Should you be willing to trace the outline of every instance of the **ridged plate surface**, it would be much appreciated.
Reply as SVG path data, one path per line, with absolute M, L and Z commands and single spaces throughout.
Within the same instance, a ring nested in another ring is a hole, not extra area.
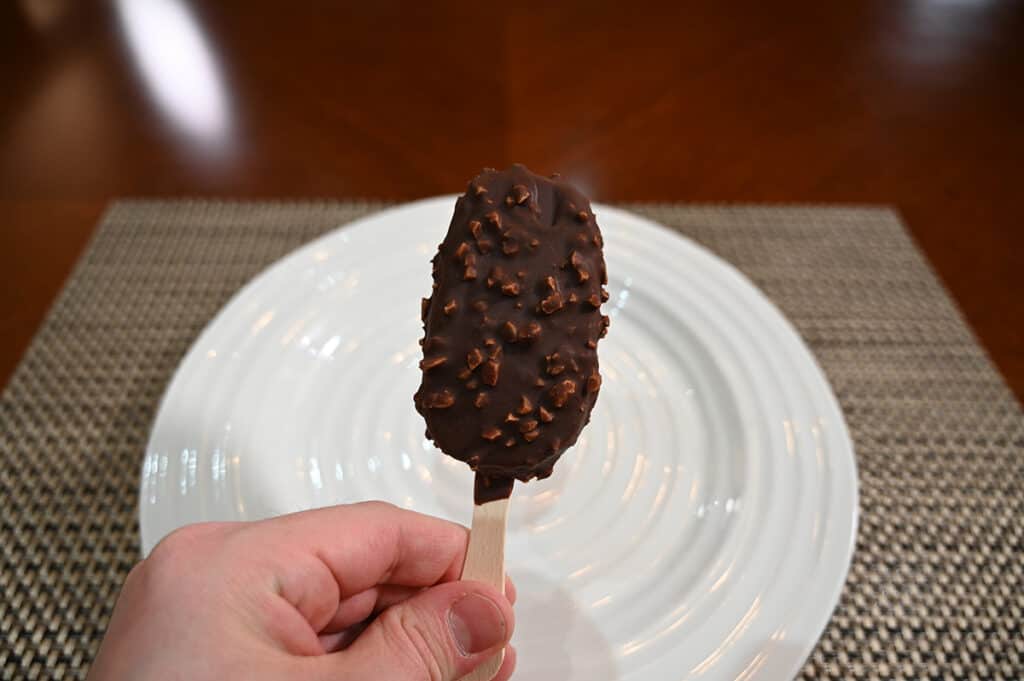
M 520 678 L 536 680 L 788 678 L 799 669 L 832 612 L 848 568 L 856 525 L 856 475 L 852 449 L 838 405 L 812 356 L 780 313 L 739 272 L 674 232 L 618 209 L 594 207 L 606 241 L 612 326 L 599 351 L 604 383 L 590 426 L 548 480 L 517 485 L 510 520 L 508 568 L 520 592 L 516 638 Z M 140 521 L 144 552 L 175 527 L 194 521 L 257 518 L 334 503 L 379 499 L 469 524 L 473 478 L 464 465 L 440 454 L 424 438 L 424 426 L 410 398 L 418 385 L 419 300 L 430 290 L 430 260 L 447 227 L 455 198 L 443 197 L 405 205 L 353 223 L 301 248 L 260 275 L 227 304 L 190 350 L 164 396 L 146 453 L 141 478 Z

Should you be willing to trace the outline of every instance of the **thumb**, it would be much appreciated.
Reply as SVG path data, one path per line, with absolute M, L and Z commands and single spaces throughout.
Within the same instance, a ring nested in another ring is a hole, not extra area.
M 342 680 L 378 678 L 396 681 L 455 681 L 504 648 L 513 634 L 514 618 L 511 605 L 501 592 L 482 582 L 458 581 L 432 587 L 383 611 L 365 631 L 345 650 L 322 658 L 332 669 L 333 678 Z

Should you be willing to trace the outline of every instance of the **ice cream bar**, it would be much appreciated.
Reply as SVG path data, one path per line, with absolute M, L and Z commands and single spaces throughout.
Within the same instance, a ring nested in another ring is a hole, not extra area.
M 448 231 L 433 260 L 433 292 L 422 301 L 423 337 L 422 383 L 413 400 L 427 423 L 427 435 L 448 455 L 466 462 L 477 474 L 476 503 L 509 496 L 515 478 L 524 481 L 549 476 L 556 461 L 575 442 L 589 418 L 601 386 L 596 344 L 606 334 L 609 318 L 601 314 L 607 280 L 601 234 L 587 198 L 566 182 L 536 175 L 519 164 L 503 171 L 486 170 L 471 181 L 465 194 L 458 199 Z

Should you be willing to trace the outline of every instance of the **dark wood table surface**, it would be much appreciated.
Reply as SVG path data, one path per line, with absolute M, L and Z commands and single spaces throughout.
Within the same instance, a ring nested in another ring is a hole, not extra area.
M 521 161 L 541 172 L 560 171 L 600 201 L 880 203 L 896 206 L 1018 396 L 1024 395 L 1024 158 L 1024 2 L 958 0 L 627 3 L 616 8 L 595 3 L 430 3 L 238 2 L 14 0 L 0 4 L 0 168 L 0 385 L 6 381 L 109 201 L 117 197 L 359 197 L 402 199 L 458 191 L 478 168 Z

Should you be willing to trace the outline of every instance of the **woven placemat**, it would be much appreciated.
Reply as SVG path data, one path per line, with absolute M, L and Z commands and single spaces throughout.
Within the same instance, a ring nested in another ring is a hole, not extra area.
M 856 446 L 861 490 L 861 523 L 851 574 L 833 619 L 801 672 L 805 679 L 1024 679 L 1022 538 L 1024 533 L 1024 415 L 893 213 L 883 209 L 645 206 L 628 207 L 687 234 L 739 267 L 773 299 L 800 331 L 824 367 L 842 405 Z M 0 669 L 3 679 L 81 678 L 97 648 L 122 581 L 138 556 L 137 481 L 148 430 L 163 389 L 192 341 L 228 298 L 266 265 L 319 234 L 380 207 L 359 202 L 251 203 L 176 201 L 125 201 L 113 205 L 0 399 Z

